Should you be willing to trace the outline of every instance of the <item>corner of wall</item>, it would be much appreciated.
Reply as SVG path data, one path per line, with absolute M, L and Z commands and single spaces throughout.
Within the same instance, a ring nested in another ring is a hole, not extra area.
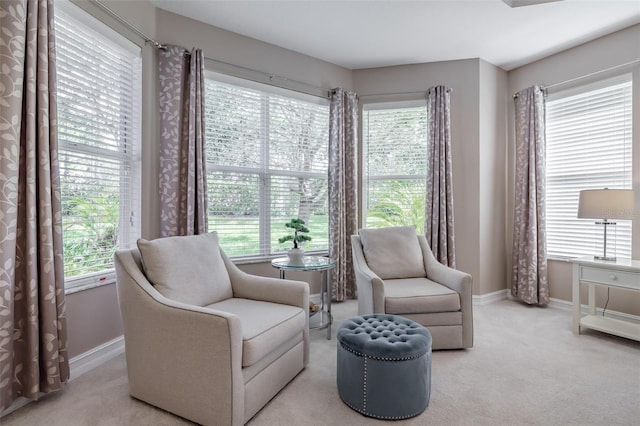
M 503 290 L 507 287 L 506 274 L 505 220 L 506 186 L 505 178 L 507 163 L 505 152 L 507 147 L 507 123 L 506 102 L 508 86 L 507 74 L 504 70 L 480 59 L 479 66 L 479 188 L 480 195 L 479 200 L 479 226 L 480 238 L 479 245 L 481 295 Z

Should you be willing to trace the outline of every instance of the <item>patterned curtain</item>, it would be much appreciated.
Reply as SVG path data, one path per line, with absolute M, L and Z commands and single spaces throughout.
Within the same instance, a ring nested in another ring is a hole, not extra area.
M 64 289 L 61 208 L 56 122 L 57 118 L 55 91 L 55 62 L 53 20 L 53 0 L 1 0 L 0 5 L 0 69 L 0 208 L 0 412 L 20 396 L 35 400 L 41 394 L 60 390 L 69 379 Z
M 536 85 L 518 92 L 515 99 L 516 151 L 515 178 L 515 199 L 513 253 L 513 274 L 511 294 L 527 303 L 544 305 L 549 302 L 546 249 L 545 196 L 545 98 L 542 89 Z
M 159 52 L 159 106 L 161 131 L 160 138 L 160 175 L 159 179 L 161 203 L 160 215 L 162 236 L 190 235 L 207 232 L 207 212 L 205 142 L 204 93 L 204 57 L 201 49 L 193 49 L 191 53 L 179 46 L 170 46 Z
M 434 86 L 427 91 L 427 169 L 425 215 L 425 231 L 426 237 L 435 257 L 440 263 L 455 268 L 455 250 L 452 169 L 451 137 L 450 124 L 450 89 L 443 86 Z
M 330 103 L 329 171 L 329 256 L 337 260 L 337 266 L 331 272 L 331 294 L 332 300 L 341 301 L 352 298 L 356 298 L 355 280 L 350 243 L 350 236 L 357 233 L 357 138 L 358 116 L 358 102 L 356 94 L 339 88 L 331 90 Z

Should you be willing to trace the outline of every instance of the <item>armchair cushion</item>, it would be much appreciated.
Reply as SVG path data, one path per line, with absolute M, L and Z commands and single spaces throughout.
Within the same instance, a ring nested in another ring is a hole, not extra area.
M 138 246 L 147 278 L 161 294 L 170 299 L 192 305 L 205 306 L 233 296 L 230 279 L 219 249 L 217 233 L 213 232 L 198 235 L 160 238 L 152 241 L 138 239 Z
M 416 235 L 415 226 L 404 226 L 402 227 L 391 227 L 379 229 L 361 229 L 359 232 L 365 258 L 368 266 L 381 279 L 392 279 L 426 277 L 422 251 Z
M 306 324 L 306 312 L 299 307 L 254 300 L 238 298 L 230 298 L 205 307 L 237 315 L 242 325 L 243 348 L 242 353 L 242 367 L 249 367 L 278 348 L 285 345 L 297 335 L 301 336 Z
M 425 278 L 413 278 L 409 279 L 389 280 L 384 281 L 385 301 L 385 313 L 403 315 L 401 314 L 452 312 L 460 311 L 461 307 L 459 294 L 455 291 L 445 286 Z

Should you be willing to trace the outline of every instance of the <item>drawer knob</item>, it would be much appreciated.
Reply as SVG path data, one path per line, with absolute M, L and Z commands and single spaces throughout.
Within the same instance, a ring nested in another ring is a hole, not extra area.
M 617 278 L 617 276 L 613 274 L 610 274 L 609 277 L 609 279 L 614 280 L 618 279 Z

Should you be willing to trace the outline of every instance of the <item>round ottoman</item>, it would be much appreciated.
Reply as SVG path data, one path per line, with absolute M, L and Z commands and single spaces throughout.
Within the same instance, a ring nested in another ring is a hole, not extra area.
M 423 412 L 428 405 L 430 396 L 431 350 L 432 340 L 429 331 L 419 324 L 401 316 L 384 314 L 372 314 L 353 317 L 343 321 L 337 330 L 337 386 L 340 397 L 348 406 L 364 415 L 376 418 L 392 420 L 413 417 Z

